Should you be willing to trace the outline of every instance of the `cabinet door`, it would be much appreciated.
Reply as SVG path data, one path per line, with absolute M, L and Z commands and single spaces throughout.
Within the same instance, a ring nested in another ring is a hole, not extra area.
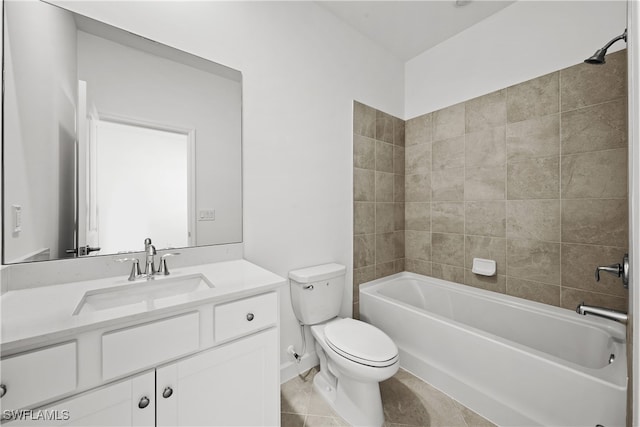
M 53 405 L 35 410 L 17 413 L 14 418 L 22 417 L 6 424 L 8 426 L 76 426 L 80 427 L 101 426 L 155 426 L 155 371 L 150 371 L 141 375 L 63 400 Z
M 278 346 L 278 329 L 274 328 L 227 344 L 160 368 L 156 371 L 157 426 L 263 426 L 278 425 L 280 420 Z

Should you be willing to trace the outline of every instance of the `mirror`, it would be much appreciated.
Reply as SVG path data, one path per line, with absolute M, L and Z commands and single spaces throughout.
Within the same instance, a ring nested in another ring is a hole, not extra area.
M 241 98 L 243 81 L 240 72 L 43 2 L 4 2 L 3 192 L 4 264 L 142 251 L 145 237 L 150 237 L 158 249 L 242 242 Z

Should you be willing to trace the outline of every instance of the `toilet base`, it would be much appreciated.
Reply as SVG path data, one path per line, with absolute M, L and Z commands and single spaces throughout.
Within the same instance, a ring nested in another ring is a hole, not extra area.
M 355 427 L 382 427 L 384 423 L 384 416 L 379 386 L 378 382 L 362 382 L 343 377 L 337 378 L 337 385 L 335 388 L 320 371 L 314 378 L 313 382 L 315 390 L 319 393 L 332 408 L 335 412 L 351 425 Z

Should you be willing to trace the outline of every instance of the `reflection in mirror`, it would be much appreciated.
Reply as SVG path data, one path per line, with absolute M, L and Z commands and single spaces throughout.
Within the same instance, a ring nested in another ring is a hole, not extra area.
M 158 249 L 240 242 L 242 238 L 241 173 L 241 73 L 231 69 L 43 2 L 4 2 L 4 60 L 5 86 L 3 115 L 4 195 L 3 200 L 4 264 L 143 250 L 144 238 L 151 237 Z

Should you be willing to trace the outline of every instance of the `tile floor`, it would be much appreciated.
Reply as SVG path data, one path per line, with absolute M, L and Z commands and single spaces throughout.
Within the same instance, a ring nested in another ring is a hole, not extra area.
M 418 426 L 457 427 L 496 427 L 492 423 L 401 368 L 395 376 L 381 383 L 381 391 L 386 422 L 385 427 Z M 291 380 L 281 386 L 281 427 L 349 426 L 325 402 L 321 396 L 313 390 L 312 380 L 318 369 L 313 368 L 304 382 L 299 376 Z

